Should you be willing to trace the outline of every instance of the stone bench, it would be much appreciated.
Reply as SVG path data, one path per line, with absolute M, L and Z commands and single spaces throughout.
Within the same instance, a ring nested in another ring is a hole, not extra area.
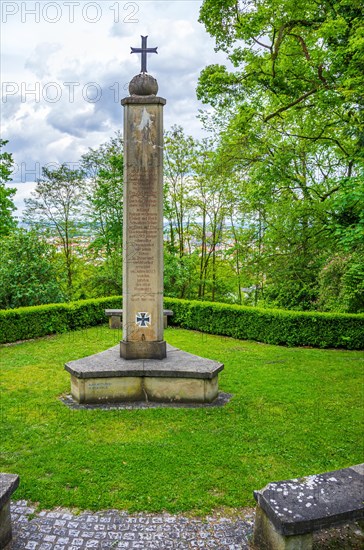
M 10 541 L 12 537 L 11 519 L 10 510 L 10 498 L 12 494 L 17 488 L 19 484 L 19 476 L 14 474 L 0 473 L 0 549 L 4 549 Z
M 105 315 L 110 318 L 109 319 L 109 328 L 114 329 L 121 329 L 122 327 L 122 322 L 123 310 L 121 309 L 105 309 Z M 167 328 L 168 322 L 168 317 L 173 315 L 173 311 L 165 309 L 163 312 L 164 316 L 164 328 Z
M 348 468 L 298 479 L 270 483 L 261 490 L 253 492 L 257 505 L 254 534 L 254 548 L 261 550 L 312 550 L 313 531 L 364 518 L 364 464 Z

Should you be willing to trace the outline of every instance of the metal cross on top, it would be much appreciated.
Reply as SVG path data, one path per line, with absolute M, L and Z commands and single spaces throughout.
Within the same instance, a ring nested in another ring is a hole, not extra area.
M 141 53 L 141 73 L 146 73 L 147 71 L 147 53 L 158 53 L 157 51 L 157 47 L 153 48 L 147 48 L 147 40 L 148 36 L 141 36 L 142 40 L 142 46 L 141 48 L 137 48 L 131 47 L 131 54 L 134 53 Z

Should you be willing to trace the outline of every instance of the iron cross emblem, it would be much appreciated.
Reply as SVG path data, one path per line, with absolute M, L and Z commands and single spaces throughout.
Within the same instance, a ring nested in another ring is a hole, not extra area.
M 131 54 L 134 53 L 141 53 L 141 73 L 146 73 L 147 71 L 147 53 L 157 53 L 158 55 L 157 48 L 158 47 L 151 48 L 147 48 L 147 40 L 148 36 L 141 36 L 142 40 L 142 46 L 141 48 L 137 48 L 131 47 Z
M 138 312 L 136 316 L 136 324 L 140 327 L 148 327 L 151 322 L 151 317 L 149 313 L 145 312 Z

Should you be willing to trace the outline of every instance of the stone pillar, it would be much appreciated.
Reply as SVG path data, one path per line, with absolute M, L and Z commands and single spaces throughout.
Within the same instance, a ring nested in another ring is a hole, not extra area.
M 156 96 L 158 89 L 157 81 L 148 74 L 143 73 L 133 78 L 129 87 L 130 96 L 123 99 L 121 103 L 124 107 L 124 198 L 123 241 L 123 338 L 120 344 L 120 356 L 126 359 L 162 359 L 166 357 L 166 343 L 163 338 L 163 110 L 166 100 Z

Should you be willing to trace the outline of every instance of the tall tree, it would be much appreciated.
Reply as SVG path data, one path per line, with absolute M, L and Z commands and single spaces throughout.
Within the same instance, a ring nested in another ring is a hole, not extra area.
M 191 195 L 194 185 L 194 170 L 196 162 L 197 147 L 197 143 L 192 136 L 186 136 L 182 127 L 174 125 L 165 135 L 164 156 L 165 207 L 165 214 L 168 220 L 169 228 L 169 241 L 171 248 L 176 247 L 180 258 L 181 258 L 190 250 L 189 235 L 191 220 L 193 213 L 193 203 Z
M 114 294 L 121 294 L 122 288 L 122 244 L 123 222 L 123 142 L 121 134 L 117 132 L 109 141 L 101 145 L 96 149 L 91 149 L 83 155 L 81 160 L 87 184 L 88 217 L 91 223 L 93 240 L 90 247 L 96 259 L 102 257 L 91 283 L 98 293 L 105 295 Z
M 10 153 L 3 151 L 1 153 L 1 149 L 7 145 L 8 141 L 0 139 L 0 237 L 9 234 L 10 231 L 16 227 L 16 222 L 13 217 L 13 213 L 16 209 L 16 208 L 12 199 L 16 192 L 16 188 L 10 188 L 5 185 L 10 179 L 13 165 L 13 159 Z
M 305 3 L 277 0 L 271 3 L 249 0 L 243 3 L 236 0 L 205 0 L 201 9 L 200 19 L 215 38 L 218 48 L 226 53 L 233 67 L 232 71 L 221 65 L 208 66 L 201 74 L 197 96 L 215 107 L 216 113 L 212 120 L 221 122 L 220 154 L 227 171 L 235 176 L 240 173 L 246 180 L 246 214 L 264 229 L 262 250 L 264 267 L 259 287 L 265 286 L 265 299 L 280 306 L 299 308 L 315 307 L 317 296 L 317 279 L 320 269 L 335 248 L 335 241 L 327 226 L 327 202 L 337 194 L 346 178 L 356 177 L 363 162 L 363 74 L 364 46 L 361 1 L 342 1 Z
M 194 174 L 197 144 L 192 136 L 185 135 L 183 128 L 175 125 L 165 134 L 164 155 L 164 214 L 168 224 L 166 232 L 165 275 L 165 288 L 167 294 L 183 298 L 192 298 L 193 294 L 196 275 L 195 268 L 197 260 L 197 253 L 193 251 L 192 236 L 192 223 L 195 217 L 193 194 L 195 183 Z
M 210 140 L 203 140 L 199 145 L 195 169 L 196 175 L 196 183 L 195 202 L 197 210 L 197 218 L 199 222 L 196 226 L 198 239 L 201 243 L 200 253 L 198 298 L 208 298 L 215 302 L 217 294 L 219 260 L 222 256 L 222 244 L 227 217 L 231 206 L 231 196 L 229 192 L 229 181 L 225 176 L 218 163 L 218 158 Z
M 59 241 L 63 255 L 67 278 L 67 295 L 69 299 L 75 298 L 74 287 L 74 280 L 76 253 L 75 238 L 82 230 L 82 224 L 86 183 L 81 170 L 72 170 L 64 164 L 55 169 L 42 168 L 42 177 L 37 182 L 35 190 L 31 193 L 32 198 L 25 200 L 26 208 L 23 219 L 31 226 L 38 226 L 56 235 Z

